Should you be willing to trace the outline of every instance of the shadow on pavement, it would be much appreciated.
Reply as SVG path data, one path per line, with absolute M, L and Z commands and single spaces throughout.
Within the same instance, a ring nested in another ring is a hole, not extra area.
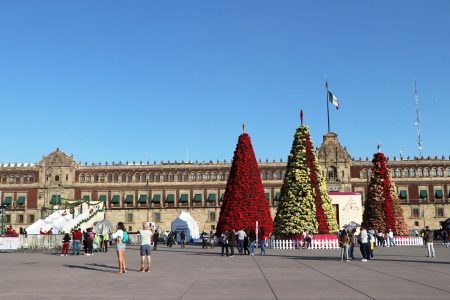
M 117 273 L 116 271 L 108 270 L 97 268 L 92 267 L 85 265 L 71 265 L 65 264 L 64 266 L 68 268 L 81 269 L 95 271 L 109 273 Z

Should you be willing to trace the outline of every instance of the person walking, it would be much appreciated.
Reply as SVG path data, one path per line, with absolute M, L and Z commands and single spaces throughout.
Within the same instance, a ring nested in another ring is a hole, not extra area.
M 230 251 L 230 257 L 233 257 L 234 255 L 234 248 L 236 245 L 237 244 L 236 239 L 236 233 L 234 229 L 228 232 L 228 239 Z
M 83 235 L 83 240 L 85 251 L 85 255 L 88 256 L 92 256 L 93 254 L 93 237 L 92 235 L 93 233 L 91 228 L 87 228 Z
M 389 246 L 391 247 L 396 246 L 394 239 L 394 234 L 392 230 L 390 229 L 388 230 Z
M 428 255 L 427 257 L 435 257 L 435 254 L 433 240 L 434 236 L 433 230 L 430 229 L 429 226 L 426 226 L 424 233 L 424 238 L 426 242 Z
M 153 250 L 155 251 L 157 250 L 158 240 L 160 235 L 158 231 L 159 230 L 155 230 L 153 237 L 153 244 L 154 242 Z
M 215 246 L 215 234 L 212 229 L 210 232 L 210 249 L 213 249 Z
M 239 255 L 242 255 L 244 251 L 244 243 L 245 239 L 247 236 L 246 232 L 242 229 L 240 229 L 237 233 L 237 246 L 239 253 Z
M 82 234 L 80 230 L 79 229 L 75 229 L 72 236 L 73 241 L 72 250 L 73 255 L 79 255 L 81 246 Z
M 69 233 L 65 233 L 64 237 L 63 238 L 63 244 L 62 249 L 61 256 L 66 256 L 68 255 L 68 251 L 71 238 L 70 237 Z
M 116 243 L 117 255 L 118 259 L 119 273 L 123 274 L 126 273 L 126 264 L 124 255 L 125 249 L 125 244 L 126 240 L 124 238 L 126 231 L 123 222 L 119 222 L 117 225 L 117 230 L 112 236 L 113 239 L 116 239 Z
M 252 256 L 254 255 L 254 251 L 256 242 L 256 235 L 254 230 L 252 229 L 249 234 L 249 240 L 250 246 L 249 244 L 250 255 Z
M 202 249 L 207 249 L 208 238 L 208 234 L 204 231 L 203 230 L 200 236 L 200 237 L 202 241 Z
M 243 244 L 244 251 L 244 255 L 248 255 L 250 254 L 249 245 L 249 237 L 245 231 L 246 235 L 246 237 L 244 239 L 244 246 Z
M 219 240 L 221 244 L 222 249 L 221 254 L 221 256 L 224 256 L 224 250 L 226 250 L 226 255 L 228 258 L 229 254 L 229 244 L 228 237 L 229 233 L 226 231 L 222 233 L 219 239 Z
M 374 252 L 376 240 L 375 235 L 371 233 L 369 233 L 368 242 L 369 240 L 368 255 L 371 258 L 369 259 L 374 259 Z
M 359 242 L 360 244 L 360 250 L 363 257 L 361 260 L 362 262 L 366 262 L 369 260 L 370 260 L 368 248 L 368 234 L 366 229 L 362 226 L 361 225 L 360 232 Z
M 266 255 L 265 246 L 265 241 L 267 237 L 266 234 L 265 229 L 266 228 L 262 227 L 259 234 L 259 239 L 260 255 Z
M 349 246 L 349 255 L 350 259 L 354 259 L 354 249 L 357 241 L 356 234 L 356 228 L 353 228 L 349 234 L 350 243 Z
M 154 233 L 153 227 L 149 227 L 149 226 L 148 222 L 143 222 L 142 227 L 143 225 L 143 230 L 139 231 L 140 237 L 140 272 L 144 272 L 144 266 L 145 262 L 145 258 L 147 258 L 147 267 L 145 271 L 146 272 L 150 272 L 151 264 L 151 245 L 152 237 Z
M 186 235 L 184 231 L 182 231 L 180 235 L 180 245 L 183 250 L 185 247 L 186 239 Z
M 305 244 L 306 249 L 310 249 L 312 246 L 312 234 L 308 231 L 306 231 Z
M 378 241 L 378 245 L 381 247 L 385 247 L 385 242 L 384 235 L 382 229 L 379 229 L 377 235 Z
M 350 240 L 347 228 L 343 228 L 339 234 L 338 238 L 340 249 L 341 247 L 341 261 L 345 261 L 343 260 L 349 261 L 349 250 Z
M 109 235 L 110 234 L 104 234 L 103 237 L 103 242 L 102 240 L 104 251 L 104 252 L 108 252 Z

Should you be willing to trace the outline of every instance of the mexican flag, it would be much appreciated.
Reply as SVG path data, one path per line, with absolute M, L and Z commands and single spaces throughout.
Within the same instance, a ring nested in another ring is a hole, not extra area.
M 329 90 L 328 92 L 328 101 L 334 105 L 338 111 L 339 108 L 339 102 L 335 95 L 333 95 Z

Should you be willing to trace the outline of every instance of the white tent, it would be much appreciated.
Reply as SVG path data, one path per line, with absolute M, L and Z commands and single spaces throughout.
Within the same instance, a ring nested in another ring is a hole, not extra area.
M 197 241 L 200 237 L 199 229 L 199 225 L 197 221 L 189 214 L 191 213 L 185 212 L 183 211 L 175 220 L 171 222 L 171 230 L 175 232 L 177 232 L 177 240 L 179 240 L 180 232 L 184 231 L 186 235 L 186 241 L 190 241 L 192 239 Z

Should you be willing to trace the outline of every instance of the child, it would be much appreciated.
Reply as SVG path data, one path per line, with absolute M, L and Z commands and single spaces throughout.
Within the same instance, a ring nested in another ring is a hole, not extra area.
M 69 247 L 69 244 L 71 239 L 69 234 L 67 232 L 64 236 L 63 241 L 62 251 L 61 256 L 67 256 Z

